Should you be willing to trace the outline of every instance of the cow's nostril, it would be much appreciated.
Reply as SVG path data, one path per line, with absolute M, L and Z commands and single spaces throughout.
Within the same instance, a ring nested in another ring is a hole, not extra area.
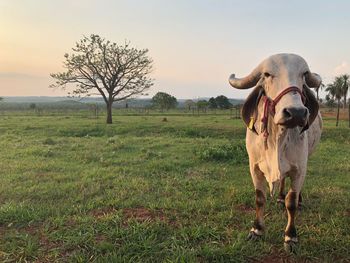
M 284 108 L 286 109 L 283 109 L 283 114 L 286 119 L 288 119 L 292 118 L 292 113 L 288 108 Z
M 292 128 L 296 126 L 304 126 L 308 115 L 308 111 L 306 108 L 300 107 L 289 107 L 283 109 L 283 116 L 281 120 L 280 124 L 287 126 L 288 128 Z
M 308 112 L 308 110 L 306 109 L 304 109 L 304 118 L 307 118 Z
M 308 110 L 303 108 L 296 108 L 290 107 L 292 108 L 287 108 L 283 109 L 283 114 L 285 119 L 290 119 L 294 118 L 299 119 L 306 118 L 308 113 Z

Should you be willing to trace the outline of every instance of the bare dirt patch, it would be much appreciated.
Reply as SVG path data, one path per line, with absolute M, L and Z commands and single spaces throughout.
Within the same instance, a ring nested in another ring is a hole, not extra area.
M 350 217 L 350 209 L 347 209 L 346 211 L 345 209 L 344 216 L 349 217 Z
M 95 238 L 95 242 L 99 243 L 103 242 L 107 240 L 107 237 L 105 235 L 101 234 L 96 234 Z
M 62 245 L 62 243 L 55 241 L 50 240 L 46 233 L 44 232 L 43 227 L 42 225 L 31 225 L 24 227 L 22 231 L 31 235 L 37 237 L 40 245 L 41 250 L 45 251 L 43 252 L 48 252 L 52 250 L 59 249 Z
M 122 212 L 123 222 L 126 227 L 128 225 L 128 221 L 133 220 L 141 223 L 144 222 L 151 222 L 160 221 L 165 222 L 172 225 L 176 225 L 175 224 L 174 220 L 170 220 L 165 214 L 163 210 L 160 209 L 156 210 L 143 207 L 128 208 L 118 209 L 111 207 L 103 207 L 105 208 L 100 208 L 92 210 L 88 213 L 92 216 L 97 219 L 101 219 L 120 211 Z
M 35 238 L 38 243 L 39 249 L 38 254 L 38 258 L 36 258 L 35 262 L 45 263 L 48 262 L 56 262 L 56 257 L 55 253 L 51 254 L 50 252 L 54 251 L 58 251 L 61 256 L 61 247 L 64 245 L 60 242 L 50 240 L 46 233 L 42 224 L 28 224 L 30 225 L 17 227 L 13 225 L 8 226 L 0 225 L 0 235 L 5 235 L 6 232 L 10 232 L 14 231 L 18 233 L 25 234 Z M 1 261 L 1 256 L 0 259 Z
M 261 258 L 256 259 L 252 259 L 248 262 L 255 263 L 290 263 L 299 262 L 294 259 L 282 254 L 278 253 L 278 251 L 272 251 L 271 254 L 264 256 Z M 300 262 L 304 262 L 306 261 L 302 261 Z
M 250 213 L 255 211 L 255 208 L 252 207 L 244 204 L 239 204 L 241 205 L 236 206 L 236 209 L 244 213 Z
M 268 255 L 261 259 L 256 261 L 252 261 L 252 262 L 263 263 L 282 263 L 291 262 L 289 261 L 288 261 L 284 258 L 279 257 L 281 256 L 275 255 Z
M 89 214 L 96 218 L 98 218 L 98 219 L 106 217 L 116 212 L 116 209 L 112 207 L 103 207 L 105 208 L 101 208 L 95 209 L 90 211 Z
M 321 111 L 322 117 L 329 118 L 336 118 L 337 113 L 337 109 L 335 108 L 332 110 L 327 110 L 321 109 Z M 339 119 L 342 120 L 348 120 L 348 118 L 349 114 L 347 110 L 341 109 L 340 108 Z
M 4 225 L 0 225 L 0 235 L 3 236 L 4 235 L 6 231 L 6 227 Z
M 143 207 L 139 207 L 137 208 L 127 208 L 123 209 L 123 216 L 127 221 L 131 219 L 141 222 L 150 221 L 158 221 L 156 220 L 163 221 L 168 221 L 167 217 L 164 214 L 162 210 L 151 210 Z

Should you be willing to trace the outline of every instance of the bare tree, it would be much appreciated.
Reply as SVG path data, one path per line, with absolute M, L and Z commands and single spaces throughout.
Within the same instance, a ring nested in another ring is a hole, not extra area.
M 144 49 L 140 50 L 130 47 L 128 41 L 122 45 L 118 45 L 93 34 L 89 37 L 83 37 L 72 50 L 72 54 L 64 54 L 65 59 L 64 64 L 65 72 L 52 74 L 50 75 L 56 80 L 55 84 L 50 85 L 51 88 L 60 87 L 65 89 L 68 84 L 76 84 L 76 87 L 70 95 L 79 96 L 102 95 L 107 107 L 107 123 L 112 124 L 112 108 L 113 102 L 123 100 L 136 95 L 143 95 L 145 91 L 153 85 L 153 80 L 149 76 L 152 70 L 152 60 L 148 55 L 148 50 Z

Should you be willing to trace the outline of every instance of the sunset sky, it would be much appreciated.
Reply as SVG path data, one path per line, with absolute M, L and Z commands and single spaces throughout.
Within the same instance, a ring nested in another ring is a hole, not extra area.
M 128 39 L 136 48 L 148 48 L 154 61 L 154 71 L 152 77 L 156 80 L 154 86 L 149 92 L 150 97 L 158 91 L 167 92 L 179 98 L 191 98 L 216 96 L 222 94 L 232 98 L 244 98 L 249 91 L 238 91 L 229 87 L 227 80 L 229 75 L 234 72 L 238 76 L 245 76 L 263 59 L 272 54 L 284 52 L 298 54 L 304 57 L 313 71 L 319 73 L 327 84 L 336 75 L 342 73 L 350 73 L 350 14 L 350 1 L 342 0 L 329 1 L 273 0 L 267 1 L 255 0 L 250 1 L 178 0 L 174 1 L 158 0 L 137 1 L 77 0 L 43 1 L 35 0 L 0 0 L 0 96 L 64 96 L 67 92 L 47 88 L 52 81 L 49 74 L 63 70 L 62 65 L 63 57 L 83 35 L 98 34 L 114 42 L 121 43 Z

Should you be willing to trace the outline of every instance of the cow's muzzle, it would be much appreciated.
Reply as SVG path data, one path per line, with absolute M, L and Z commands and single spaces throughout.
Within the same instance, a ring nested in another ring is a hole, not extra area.
M 284 108 L 282 111 L 282 118 L 278 121 L 278 125 L 280 125 L 284 126 L 288 128 L 293 128 L 297 126 L 303 127 L 307 124 L 309 113 L 307 108 L 305 107 L 287 107 L 289 108 Z

